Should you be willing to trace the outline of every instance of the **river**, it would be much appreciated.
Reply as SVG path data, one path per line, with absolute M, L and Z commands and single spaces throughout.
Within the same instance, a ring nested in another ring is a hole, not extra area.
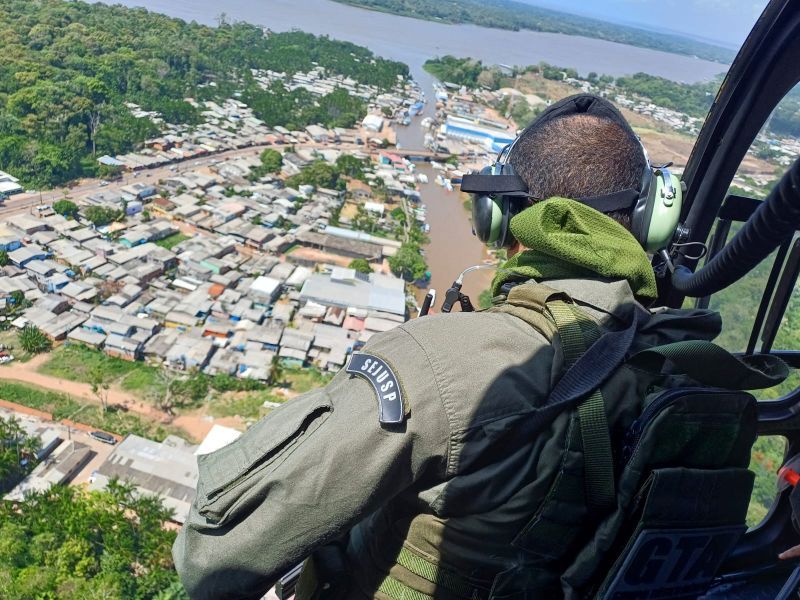
M 708 79 L 727 69 L 725 65 L 690 57 L 590 38 L 532 31 L 512 31 L 484 28 L 472 25 L 449 25 L 366 10 L 325 0 L 172 0 L 113 0 L 118 4 L 134 7 L 140 7 L 186 20 L 213 25 L 223 12 L 230 21 L 244 21 L 268 27 L 276 32 L 297 29 L 349 41 L 369 48 L 381 56 L 404 62 L 409 65 L 415 78 L 419 78 L 422 64 L 426 59 L 439 55 L 470 56 L 490 64 L 529 65 L 544 61 L 564 67 L 573 67 L 583 74 L 593 71 L 614 76 L 643 72 L 679 81 L 693 82 Z

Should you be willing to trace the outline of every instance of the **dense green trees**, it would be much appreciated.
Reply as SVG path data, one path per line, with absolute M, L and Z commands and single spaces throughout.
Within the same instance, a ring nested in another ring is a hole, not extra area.
M 367 275 L 372 273 L 372 269 L 368 261 L 362 258 L 358 258 L 351 261 L 348 268 L 354 269 L 358 272 Z
M 270 148 L 263 151 L 260 156 L 261 164 L 251 168 L 248 178 L 252 181 L 256 181 L 269 174 L 276 174 L 280 172 L 283 160 L 280 152 Z
M 256 86 L 250 86 L 242 97 L 244 102 L 251 106 L 255 115 L 269 126 L 284 126 L 290 129 L 297 129 L 309 124 L 320 123 L 328 127 L 351 127 L 366 114 L 366 104 L 359 98 L 351 95 L 344 89 L 338 88 L 326 95 L 316 98 L 307 90 L 300 88 L 290 91 L 279 80 L 265 90 Z
M 451 55 L 445 55 L 445 56 L 427 60 L 423 66 L 425 70 L 429 72 L 443 82 L 447 82 L 470 87 L 476 87 L 478 84 L 478 78 L 484 70 L 483 65 L 481 61 L 468 58 L 457 58 Z
M 90 206 L 84 210 L 84 215 L 94 226 L 98 227 L 106 225 L 122 217 L 122 211 L 108 207 L 102 206 Z
M 4 58 L 0 71 L 0 165 L 26 183 L 37 187 L 52 186 L 80 176 L 100 173 L 94 155 L 123 153 L 160 130 L 150 118 L 135 118 L 124 104 L 131 101 L 146 110 L 158 111 L 167 122 L 196 124 L 200 119 L 199 111 L 184 99 L 223 99 L 240 90 L 268 123 L 303 125 L 311 123 L 349 124 L 363 112 L 363 102 L 338 89 L 320 100 L 301 90 L 281 98 L 278 89 L 262 91 L 253 78 L 250 69 L 269 69 L 291 73 L 319 67 L 380 88 L 389 88 L 408 73 L 406 65 L 376 58 L 367 48 L 298 32 L 267 34 L 258 26 L 222 22 L 219 28 L 184 22 L 144 10 L 79 2 L 3 0 L 0 28 L 0 50 Z
M 280 172 L 282 164 L 282 155 L 277 151 L 273 149 L 266 149 L 260 154 L 261 163 L 268 173 L 276 173 Z
M 394 274 L 408 281 L 414 281 L 424 277 L 427 269 L 427 265 L 420 252 L 419 245 L 413 242 L 405 242 L 398 250 L 396 254 L 388 259 L 389 264 Z
M 74 217 L 78 212 L 78 206 L 73 202 L 69 200 L 64 199 L 58 201 L 53 204 L 53 210 L 57 213 L 66 217 Z
M 321 187 L 335 189 L 344 189 L 346 185 L 344 177 L 348 177 L 363 180 L 365 172 L 369 165 L 369 161 L 360 159 L 350 155 L 342 154 L 332 166 L 323 160 L 318 160 L 303 168 L 300 173 L 288 178 L 285 183 L 289 186 L 296 188 L 301 185 L 311 185 L 317 188 Z
M 617 78 L 615 84 L 625 92 L 636 94 L 649 98 L 655 105 L 675 110 L 697 117 L 705 117 L 712 104 L 720 83 L 719 79 L 713 81 L 690 84 L 677 83 L 663 78 L 642 73 L 638 73 L 629 77 L 623 77 Z
M 155 496 L 138 496 L 129 485 L 112 482 L 105 491 L 87 492 L 75 487 L 55 486 L 45 492 L 34 493 L 20 503 L 0 502 L 0 587 L 4 599 L 11 600 L 38 598 L 152 599 L 173 600 L 188 598 L 179 583 L 171 560 L 171 547 L 176 532 L 163 528 L 162 523 L 170 518 L 170 512 Z
M 39 447 L 39 439 L 28 436 L 15 418 L 7 419 L 0 417 L 0 493 L 5 493 L 14 487 L 34 466 L 34 455 Z

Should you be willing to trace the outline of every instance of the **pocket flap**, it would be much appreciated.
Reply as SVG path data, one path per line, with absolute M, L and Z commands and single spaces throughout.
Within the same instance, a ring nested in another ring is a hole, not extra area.
M 295 449 L 326 420 L 333 407 L 324 390 L 319 390 L 304 397 L 295 399 L 277 409 L 249 429 L 234 442 L 213 453 L 198 457 L 199 480 L 197 505 L 199 513 L 208 518 L 219 518 L 231 502 L 225 499 L 229 492 L 243 486 L 244 490 L 236 491 L 237 498 L 253 485 L 248 485 L 255 475 L 264 475 L 270 471 Z

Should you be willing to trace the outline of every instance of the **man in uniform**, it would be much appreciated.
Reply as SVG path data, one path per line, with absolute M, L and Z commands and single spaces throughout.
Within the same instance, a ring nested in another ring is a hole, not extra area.
M 562 115 L 528 127 L 511 151 L 509 161 L 528 188 L 524 209 L 511 222 L 511 257 L 493 283 L 494 309 L 419 318 L 373 338 L 325 388 L 307 393 L 272 412 L 231 445 L 199 459 L 199 484 L 191 513 L 173 548 L 175 564 L 192 598 L 259 598 L 288 570 L 322 547 L 341 549 L 346 566 L 346 588 L 331 590 L 327 562 L 318 555 L 306 564 L 297 595 L 316 598 L 321 591 L 338 597 L 428 600 L 432 598 L 484 598 L 523 594 L 549 598 L 560 592 L 558 571 L 566 557 L 541 545 L 548 534 L 537 527 L 537 511 L 560 473 L 571 410 L 552 416 L 525 440 L 508 434 L 521 424 L 536 419 L 569 362 L 555 328 L 538 320 L 535 300 L 541 283 L 577 307 L 603 331 L 624 329 L 656 296 L 656 280 L 647 255 L 629 231 L 632 205 L 606 215 L 574 199 L 608 196 L 639 187 L 646 159 L 639 141 L 619 113 L 603 99 L 583 95 L 558 104 L 573 103 Z M 719 317 L 706 311 L 663 311 L 635 336 L 641 347 L 693 337 L 711 339 L 720 329 Z M 621 411 L 609 402 L 604 408 L 613 434 Z M 589 512 L 576 512 L 575 528 L 589 527 Z

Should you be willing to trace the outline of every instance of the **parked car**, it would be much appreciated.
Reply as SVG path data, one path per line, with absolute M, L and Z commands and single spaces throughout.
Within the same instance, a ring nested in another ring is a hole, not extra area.
M 111 445 L 115 445 L 117 440 L 112 435 L 107 433 L 103 431 L 97 431 L 97 430 L 89 433 L 90 436 L 97 440 Z

